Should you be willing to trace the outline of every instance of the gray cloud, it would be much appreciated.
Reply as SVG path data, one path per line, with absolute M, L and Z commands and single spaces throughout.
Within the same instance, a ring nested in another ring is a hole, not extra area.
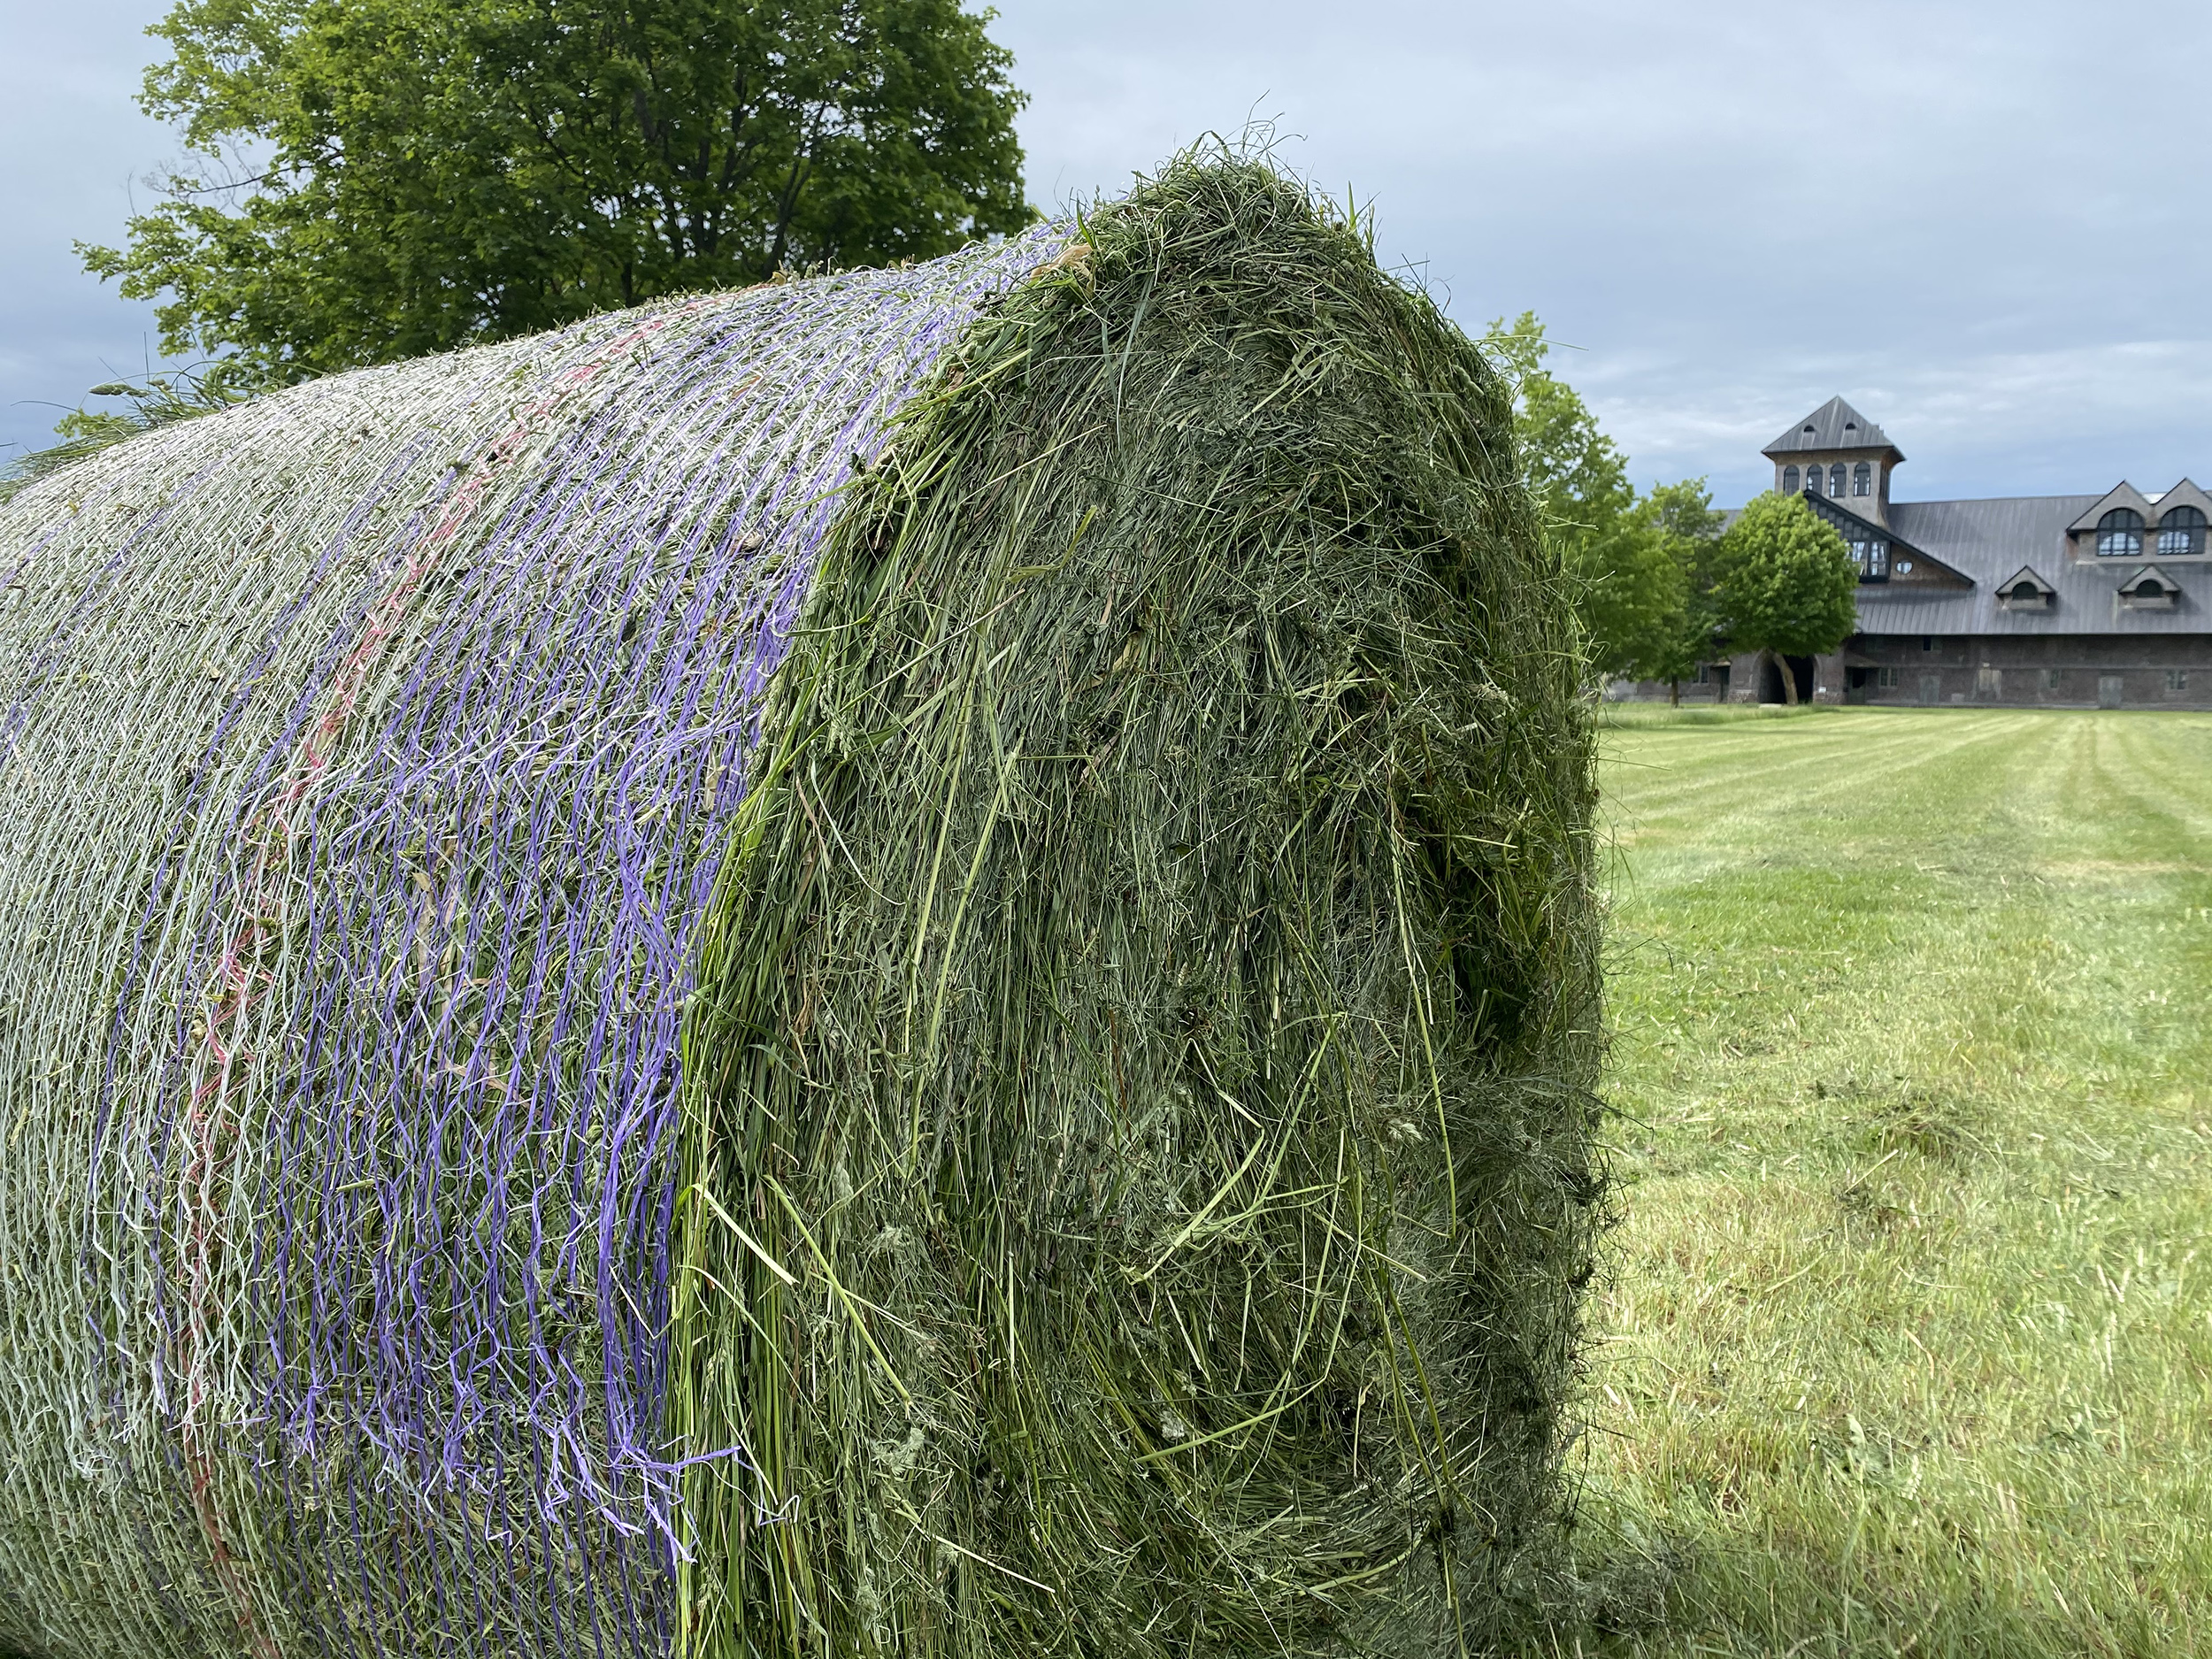
M 133 101 L 142 66 L 158 54 L 140 31 L 161 12 L 143 0 L 75 0 L 65 6 L 29 0 L 0 0 L 0 150 L 10 162 L 0 188 L 0 456 L 49 441 L 53 421 L 96 382 L 143 370 L 157 340 L 151 305 L 127 303 L 82 273 L 71 243 L 118 242 L 133 197 L 150 199 L 137 180 L 176 151 L 171 134 L 139 114 Z
M 1911 457 L 1900 493 L 1924 496 L 2101 489 L 2124 473 L 2147 488 L 2212 470 L 2212 340 L 2203 308 L 2205 123 L 2194 69 L 2212 43 L 2212 11 L 2177 4 L 1977 5 L 1934 0 L 1790 13 L 1739 0 L 1667 7 L 1584 0 L 1540 6 L 1233 0 L 1002 0 L 995 34 L 1017 52 L 1032 196 L 1044 205 L 1116 188 L 1200 134 L 1277 116 L 1283 159 L 1321 187 L 1375 203 L 1385 257 L 1411 265 L 1468 326 L 1532 307 L 1571 347 L 1561 364 L 1631 453 L 1640 479 L 1702 473 L 1732 502 L 1765 482 L 1756 448 L 1806 410 L 1839 390 L 1883 424 Z M 0 0 L 10 50 L 0 65 L 0 140 L 12 155 L 0 266 L 0 440 L 36 441 L 54 412 L 17 400 L 73 402 L 87 384 L 140 363 L 151 318 L 78 273 L 67 241 L 119 237 L 129 181 L 170 152 L 173 142 L 129 105 L 158 4 L 92 0 L 50 19 L 24 0 Z
M 1532 307 L 1573 349 L 1561 362 L 1647 477 L 1706 473 L 1725 500 L 1763 487 L 1758 446 L 1838 390 L 1878 419 L 1913 458 L 1900 489 L 1919 496 L 2101 489 L 2124 472 L 2157 488 L 2186 471 L 2212 472 L 2212 345 L 2202 306 L 2206 138 L 2195 78 L 2212 27 L 2202 6 L 1882 3 L 1813 12 L 1745 4 L 1340 4 L 1002 0 L 999 34 L 1020 57 L 1033 195 L 1110 185 L 1176 145 L 1258 112 L 1279 114 L 1286 158 L 1320 184 L 1375 199 L 1386 257 L 1417 264 L 1464 326 Z

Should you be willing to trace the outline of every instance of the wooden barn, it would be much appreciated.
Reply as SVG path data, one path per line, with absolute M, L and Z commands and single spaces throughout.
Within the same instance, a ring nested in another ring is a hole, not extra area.
M 2208 571 L 2207 536 L 2212 498 L 2188 479 L 2149 493 L 2124 480 L 2101 493 L 1948 501 L 1893 502 L 1892 475 L 1906 457 L 1882 431 L 1839 396 L 1812 411 L 1765 447 L 1778 490 L 1798 495 L 1840 532 L 1860 565 L 1858 629 L 1835 654 L 1789 660 L 1801 700 L 1824 703 L 2102 707 L 2212 707 L 2212 571 Z M 1780 665 L 1747 653 L 1709 664 L 1683 695 L 1733 702 L 1784 702 Z M 1635 694 L 1666 695 L 1665 687 L 1644 685 Z

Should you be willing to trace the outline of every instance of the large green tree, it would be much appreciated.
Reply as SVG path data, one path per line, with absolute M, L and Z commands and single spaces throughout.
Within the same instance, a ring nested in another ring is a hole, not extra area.
M 1679 574 L 1680 603 L 1654 633 L 1639 675 L 1668 684 L 1671 703 L 1679 703 L 1681 682 L 1693 679 L 1719 648 L 1722 623 L 1715 595 L 1719 575 L 1718 541 L 1725 515 L 1712 507 L 1709 491 L 1701 478 L 1655 486 L 1637 505 L 1637 516 L 1659 541 Z
M 1642 514 L 1632 510 L 1593 533 L 1568 542 L 1570 567 L 1579 583 L 1579 606 L 1589 642 L 1591 665 L 1602 679 L 1665 679 L 1671 651 L 1686 631 L 1688 603 L 1684 568 L 1666 540 Z
M 1628 478 L 1626 458 L 1571 385 L 1545 366 L 1551 349 L 1542 322 L 1528 311 L 1510 323 L 1494 322 L 1485 342 L 1515 380 L 1517 434 L 1525 477 L 1573 588 L 1592 668 L 1601 677 L 1664 678 L 1663 666 L 1686 626 L 1687 596 L 1683 560 L 1660 520 L 1646 511 Z
M 147 71 L 142 106 L 180 125 L 188 158 L 167 180 L 163 202 L 129 221 L 126 249 L 81 248 L 88 267 L 133 297 L 157 299 L 165 351 L 218 356 L 234 383 L 257 385 L 533 330 L 670 292 L 756 283 L 787 268 L 917 259 L 1029 221 L 1012 119 L 1024 100 L 1007 78 L 1011 58 L 956 0 L 180 0 L 153 29 L 173 55 Z
M 1735 649 L 1759 651 L 1762 665 L 1778 657 L 1816 655 L 1835 649 L 1856 627 L 1857 568 L 1842 537 L 1800 497 L 1770 493 L 1754 498 L 1723 534 L 1717 548 L 1719 573 L 1714 596 L 1721 626 Z M 1798 703 L 1793 676 L 1785 663 L 1781 679 L 1787 703 Z

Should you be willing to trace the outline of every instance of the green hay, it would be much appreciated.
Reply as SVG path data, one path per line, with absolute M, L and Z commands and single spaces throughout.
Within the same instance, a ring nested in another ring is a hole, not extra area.
M 1590 727 L 1566 605 L 1517 478 L 1506 390 L 1465 337 L 1379 269 L 1361 236 L 1260 164 L 1186 158 L 1085 226 L 1087 242 L 979 323 L 843 517 L 766 720 L 774 759 L 716 899 L 685 1041 L 688 1104 L 679 1209 L 673 1426 L 692 1448 L 745 1448 L 687 1471 L 681 1641 L 700 1655 L 1451 1654 L 1493 1640 L 1558 1517 L 1562 1415 L 1601 1193 L 1590 1145 L 1600 1036 Z
M 838 1659 L 1471 1653 L 1505 1628 L 1561 1518 L 1562 1414 L 1601 1187 L 1590 1148 L 1599 1020 L 1589 708 L 1563 588 L 1518 481 L 1505 389 L 1468 341 L 1378 267 L 1360 232 L 1258 162 L 1188 157 L 1091 219 L 920 266 L 674 302 L 534 339 L 333 377 L 81 456 L 0 507 L 0 806 L 15 864 L 0 923 L 0 1648 L 52 1655 L 408 1653 Z

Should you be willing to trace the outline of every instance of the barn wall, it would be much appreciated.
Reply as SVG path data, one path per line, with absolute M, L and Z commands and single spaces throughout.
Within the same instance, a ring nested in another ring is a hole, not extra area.
M 2212 708 L 2212 634 L 2061 635 L 1981 638 L 1861 635 L 1846 647 L 1851 661 L 1867 664 L 1862 686 L 1846 687 L 1845 702 L 1878 705 L 1947 705 L 2086 707 L 2109 705 L 2116 680 L 2120 707 Z M 1893 685 L 1882 686 L 1878 670 L 1893 669 Z
M 1816 658 L 1814 703 L 1879 706 L 2093 707 L 2212 709 L 2212 634 L 2159 635 L 2059 635 L 2007 637 L 1854 636 L 1841 651 Z M 1731 658 L 1725 673 L 1716 664 L 1709 684 L 1683 683 L 1681 703 L 1759 702 L 1758 654 L 1743 653 Z M 1669 701 L 1669 688 L 1663 681 L 1623 681 L 1608 687 L 1608 701 Z M 1892 684 L 1882 684 L 1883 670 L 1889 670 Z

